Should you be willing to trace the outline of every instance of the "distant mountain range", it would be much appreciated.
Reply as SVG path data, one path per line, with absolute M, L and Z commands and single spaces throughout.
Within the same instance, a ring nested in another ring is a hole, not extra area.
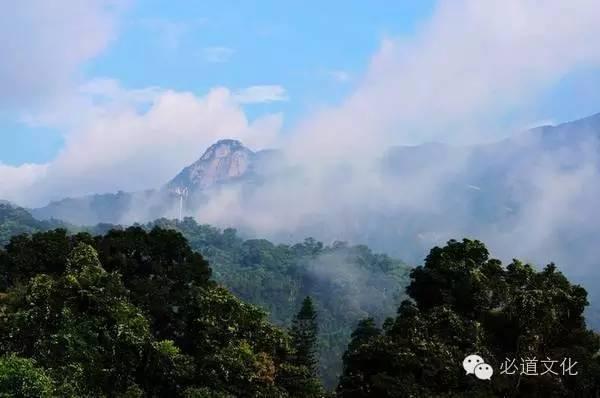
M 145 221 L 154 219 L 171 209 L 177 189 L 188 189 L 188 195 L 198 198 L 209 195 L 210 191 L 221 185 L 257 182 L 269 177 L 284 161 L 284 153 L 274 150 L 252 151 L 237 140 L 223 139 L 210 146 L 198 160 L 185 168 L 161 188 L 140 192 L 124 192 L 96 194 L 75 198 L 67 198 L 53 202 L 41 208 L 31 209 L 33 215 L 40 219 L 56 218 L 78 224 L 114 223 L 136 221 Z M 455 184 L 462 177 L 464 184 L 461 188 L 479 191 L 495 190 L 499 182 L 516 169 L 533 166 L 538 155 L 556 150 L 582 150 L 581 145 L 600 138 L 600 113 L 590 117 L 556 126 L 544 126 L 533 129 L 496 143 L 471 147 L 454 147 L 437 143 L 409 146 L 391 147 L 382 158 L 382 169 L 387 176 L 402 177 L 429 169 L 436 165 L 453 164 L 459 161 L 475 166 L 454 181 Z M 152 202 L 145 217 L 135 220 L 123 220 L 124 216 L 132 210 L 131 206 L 137 203 L 137 199 Z M 166 204 L 159 199 L 171 201 Z
M 122 192 L 97 194 L 74 198 L 67 198 L 52 202 L 46 206 L 30 210 L 35 217 L 42 220 L 54 218 L 68 221 L 80 225 L 94 225 L 100 223 L 125 224 L 148 221 L 164 216 L 177 217 L 175 204 L 185 188 L 186 202 L 186 210 L 192 208 L 194 203 L 202 203 L 211 191 L 222 185 L 255 182 L 264 176 L 271 164 L 281 159 L 281 153 L 275 150 L 252 151 L 235 140 L 223 139 L 210 146 L 197 161 L 186 167 L 164 186 L 156 189 L 139 192 Z
M 0 247 L 6 245 L 12 236 L 23 234 L 29 234 L 40 231 L 44 231 L 57 228 L 71 228 L 68 224 L 58 220 L 47 220 L 41 221 L 36 219 L 24 209 L 17 206 L 9 202 L 0 200 Z
M 331 246 L 309 239 L 290 245 L 275 244 L 263 239 L 242 239 L 232 229 L 221 230 L 208 225 L 201 225 L 187 217 L 184 221 L 160 219 L 140 226 L 149 232 L 156 227 L 178 231 L 187 239 L 192 249 L 200 253 L 209 261 L 213 278 L 231 290 L 236 296 L 267 310 L 272 321 L 279 325 L 288 327 L 303 299 L 308 295 L 318 302 L 320 326 L 320 375 L 329 388 L 336 385 L 342 366 L 341 355 L 348 345 L 352 331 L 358 321 L 366 316 L 373 317 L 379 322 L 394 314 L 404 294 L 404 289 L 408 282 L 409 268 L 401 261 L 382 254 L 374 253 L 364 245 L 351 246 L 339 243 Z M 0 201 L 0 260 L 3 254 L 2 249 L 10 242 L 23 242 L 22 234 L 33 235 L 30 245 L 50 251 L 36 233 L 62 228 L 73 234 L 84 232 L 95 236 L 107 234 L 109 230 L 120 227 L 107 224 L 83 227 L 66 224 L 57 220 L 43 221 L 36 220 L 24 209 L 9 203 Z M 0 284 L 6 284 L 6 271 L 0 261 Z
M 460 147 L 434 143 L 415 146 L 396 146 L 385 150 L 374 169 L 380 184 L 355 202 L 342 193 L 344 187 L 356 183 L 357 177 L 347 170 L 327 170 L 327 184 L 323 183 L 323 205 L 297 217 L 292 217 L 296 209 L 315 199 L 319 192 L 306 192 L 304 175 L 288 163 L 284 152 L 275 150 L 252 151 L 236 140 L 222 140 L 209 147 L 198 160 L 184 169 L 162 187 L 144 192 L 122 192 L 63 199 L 30 211 L 38 219 L 59 219 L 75 224 L 90 225 L 100 223 L 128 224 L 153 220 L 160 217 L 177 218 L 181 202 L 183 213 L 219 225 L 221 219 L 211 216 L 215 210 L 224 218 L 221 226 L 232 226 L 276 240 L 288 241 L 311 236 L 324 241 L 341 240 L 362 243 L 412 261 L 419 261 L 427 248 L 453 237 L 472 236 L 485 240 L 502 255 L 523 255 L 528 259 L 571 260 L 571 252 L 576 248 L 581 261 L 588 263 L 596 257 L 585 245 L 599 229 L 587 222 L 597 218 L 589 201 L 600 184 L 597 180 L 600 130 L 600 113 L 583 119 L 554 126 L 545 126 L 532 129 L 495 143 Z M 289 224 L 289 228 L 263 229 L 271 208 L 282 225 Z M 552 245 L 565 246 L 564 239 L 571 241 L 565 250 L 547 251 Z M 289 208 L 279 210 L 278 199 Z M 579 184 L 597 182 L 584 189 Z M 577 197 L 565 197 L 573 191 L 577 190 Z M 245 218 L 256 215 L 250 222 Z M 558 201 L 554 210 L 552 200 Z

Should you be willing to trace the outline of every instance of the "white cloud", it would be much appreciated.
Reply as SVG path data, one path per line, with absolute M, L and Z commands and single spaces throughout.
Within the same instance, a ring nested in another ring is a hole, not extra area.
M 20 204 L 25 203 L 31 196 L 30 190 L 38 181 L 44 177 L 47 169 L 47 165 L 26 164 L 19 166 L 11 166 L 0 163 L 0 181 L 3 181 L 0 185 L 0 198 Z
M 382 145 L 419 143 L 435 140 L 460 142 L 485 139 L 498 132 L 495 124 L 500 116 L 534 102 L 544 90 L 578 68 L 600 66 L 600 8 L 600 3 L 593 0 L 578 0 L 567 3 L 561 0 L 538 1 L 532 0 L 511 0 L 499 2 L 472 0 L 440 1 L 430 20 L 411 37 L 384 40 L 356 91 L 339 106 L 322 110 L 297 127 L 295 135 L 297 139 L 292 145 L 300 155 L 311 153 L 345 156 L 355 153 L 377 153 Z
M 48 100 L 63 95 L 79 84 L 80 66 L 103 51 L 115 34 L 117 18 L 126 2 L 117 2 L 113 0 L 92 0 L 83 2 L 78 0 L 66 0 L 59 2 L 40 0 L 18 0 L 7 5 L 0 14 L 0 60 L 0 88 L 0 107 L 18 109 L 31 106 L 41 106 Z
M 232 57 L 236 50 L 228 47 L 215 46 L 213 47 L 207 47 L 202 50 L 203 57 L 207 62 L 214 63 L 223 63 L 228 61 Z
M 237 102 L 242 104 L 261 103 L 270 102 L 287 101 L 288 97 L 284 87 L 277 85 L 255 85 L 257 86 L 252 86 L 239 90 L 234 93 L 234 98 Z
M 42 204 L 49 199 L 100 192 L 113 192 L 119 190 L 133 191 L 159 187 L 184 167 L 198 158 L 206 148 L 220 138 L 230 138 L 239 139 L 258 148 L 273 145 L 281 125 L 281 115 L 267 115 L 250 122 L 227 88 L 215 88 L 203 96 L 151 87 L 146 89 L 124 89 L 115 80 L 101 79 L 84 84 L 80 91 L 86 100 L 80 100 L 78 112 L 81 116 L 66 136 L 65 146 L 55 160 L 37 171 L 40 175 L 36 180 L 30 179 L 15 188 L 25 200 L 25 204 Z M 61 124 L 63 117 L 71 118 L 69 113 L 61 111 L 51 115 L 46 114 L 42 120 Z M 22 195 L 26 188 L 28 195 Z M 70 119 L 64 124 L 73 123 Z
M 117 80 L 106 78 L 96 78 L 85 83 L 80 86 L 78 92 L 94 103 L 99 104 L 106 104 L 110 103 L 114 105 L 139 104 L 142 105 L 152 103 L 164 90 L 157 86 L 147 87 L 140 89 L 124 89 Z

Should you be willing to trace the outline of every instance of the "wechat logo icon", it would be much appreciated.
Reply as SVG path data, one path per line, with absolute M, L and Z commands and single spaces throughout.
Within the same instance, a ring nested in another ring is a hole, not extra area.
M 493 369 L 491 365 L 487 364 L 481 356 L 477 355 L 468 355 L 463 361 L 463 368 L 466 372 L 466 374 L 474 374 L 478 379 L 483 380 L 491 380 L 491 376 L 493 375 Z

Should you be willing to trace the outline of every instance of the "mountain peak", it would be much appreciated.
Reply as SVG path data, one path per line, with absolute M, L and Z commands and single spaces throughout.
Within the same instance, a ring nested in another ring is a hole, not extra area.
M 239 140 L 231 139 L 220 139 L 212 145 L 211 146 L 211 147 L 220 146 L 239 147 L 243 147 L 243 145 Z
M 238 151 L 251 151 L 243 145 L 240 141 L 232 139 L 221 139 L 209 147 L 202 156 L 199 160 L 207 160 L 213 158 L 213 157 L 222 158 L 227 156 Z
M 208 188 L 222 182 L 233 180 L 244 176 L 250 169 L 255 153 L 246 147 L 239 141 L 232 139 L 222 139 L 211 145 L 197 161 L 185 168 L 171 181 L 167 185 L 167 189 L 184 188 L 188 188 L 194 190 Z

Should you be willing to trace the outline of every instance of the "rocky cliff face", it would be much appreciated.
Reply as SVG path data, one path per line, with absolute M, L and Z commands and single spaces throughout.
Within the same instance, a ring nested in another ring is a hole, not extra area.
M 197 191 L 209 188 L 223 182 L 232 181 L 245 176 L 251 171 L 253 162 L 255 159 L 255 153 L 242 145 L 239 141 L 233 140 L 220 140 L 207 149 L 200 159 L 184 169 L 172 180 L 167 185 L 167 189 L 187 188 L 191 191 Z

